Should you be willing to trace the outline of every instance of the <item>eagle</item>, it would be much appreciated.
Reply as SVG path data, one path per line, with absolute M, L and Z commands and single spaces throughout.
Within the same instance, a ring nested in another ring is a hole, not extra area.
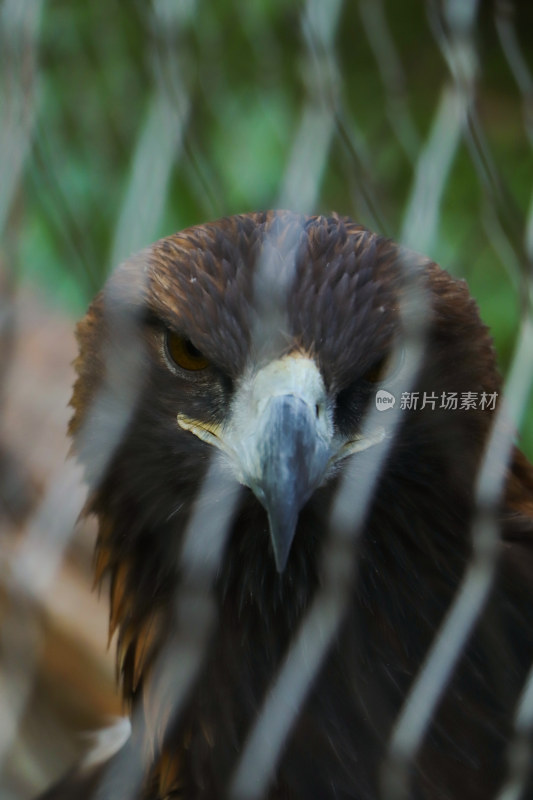
M 42 798 L 49 800 L 171 800 L 260 800 L 373 800 L 385 796 L 383 776 L 400 715 L 478 552 L 477 529 L 494 521 L 498 530 L 487 568 L 492 575 L 486 597 L 452 665 L 410 761 L 406 798 L 480 800 L 495 797 L 507 781 L 515 715 L 533 658 L 533 468 L 513 442 L 513 432 L 502 417 L 501 382 L 491 337 L 465 284 L 428 259 L 342 216 L 305 216 L 286 210 L 234 215 L 163 238 L 116 269 L 79 324 L 71 436 L 89 488 L 84 513 L 97 516 L 99 527 L 95 556 L 95 583 L 109 582 L 111 635 L 117 639 L 117 674 L 130 722 L 122 724 L 112 747 L 77 766 Z M 479 475 L 501 471 L 501 490 L 482 505 Z M 286 721 L 280 733 L 264 725 L 275 692 Z M 499 425 L 506 443 L 486 470 L 493 433 Z M 279 695 L 280 682 L 292 663 L 294 692 Z M 323 610 L 324 642 L 309 621 L 318 607 Z M 261 776 L 252 753 L 273 752 Z M 526 774 L 524 796 L 533 797 L 533 781 Z

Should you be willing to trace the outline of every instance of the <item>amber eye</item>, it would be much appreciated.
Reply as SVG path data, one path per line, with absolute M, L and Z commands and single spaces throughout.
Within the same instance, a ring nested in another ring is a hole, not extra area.
M 364 380 L 369 383 L 378 383 L 385 379 L 390 370 L 390 360 L 389 355 L 385 355 L 371 366 L 363 376 Z
M 362 377 L 365 382 L 372 384 L 376 384 L 386 380 L 393 380 L 402 367 L 405 356 L 403 346 L 396 346 L 373 364 Z
M 197 371 L 205 369 L 210 364 L 207 359 L 189 340 L 170 331 L 166 332 L 166 348 L 169 359 L 175 364 L 181 368 L 190 371 Z

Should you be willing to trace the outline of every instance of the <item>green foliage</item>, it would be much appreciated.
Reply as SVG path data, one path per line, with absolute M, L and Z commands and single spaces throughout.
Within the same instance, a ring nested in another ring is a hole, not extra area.
M 23 195 L 16 212 L 14 257 L 19 273 L 32 278 L 78 313 L 103 281 L 117 246 L 115 237 L 154 96 L 163 96 L 171 110 L 170 123 L 178 130 L 165 180 L 161 214 L 149 230 L 151 239 L 216 216 L 276 205 L 304 108 L 335 109 L 344 130 L 335 128 L 314 208 L 318 211 L 338 210 L 398 238 L 421 150 L 430 130 L 443 85 L 449 80 L 448 70 L 429 23 L 426 4 L 417 0 L 385 1 L 385 19 L 401 65 L 383 84 L 383 58 L 372 49 L 358 2 L 343 2 L 331 53 L 302 25 L 304 2 L 274 0 L 240 3 L 235 0 L 171 0 L 152 2 L 73 3 L 69 0 L 54 0 L 45 6 L 38 43 L 38 110 L 31 152 L 26 165 Z M 466 277 L 495 338 L 502 368 L 506 370 L 513 352 L 519 324 L 520 241 L 498 247 L 491 233 L 499 225 L 493 199 L 481 182 L 466 143 L 461 144 L 444 188 L 439 224 L 429 255 L 456 274 Z M 474 37 L 480 64 L 477 86 L 477 108 L 490 152 L 504 183 L 519 236 L 523 236 L 532 183 L 533 165 L 524 123 L 523 101 L 501 50 L 488 4 L 483 4 Z M 533 5 L 518 5 L 517 29 L 526 55 L 533 29 Z M 533 454 L 533 414 L 524 429 L 524 445 Z M 160 147 L 156 128 L 152 152 L 155 164 Z

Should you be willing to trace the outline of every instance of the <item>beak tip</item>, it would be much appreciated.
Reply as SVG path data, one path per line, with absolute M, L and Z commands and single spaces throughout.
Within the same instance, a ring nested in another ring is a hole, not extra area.
M 288 559 L 288 553 L 282 557 L 279 556 L 275 550 L 274 555 L 276 567 L 276 570 L 280 576 L 285 570 Z
M 316 414 L 316 404 L 296 393 L 292 393 L 271 396 L 256 428 L 252 456 L 249 461 L 253 466 L 252 477 L 248 484 L 267 512 L 272 547 L 278 575 L 285 571 L 301 510 L 322 479 L 329 456 L 329 442 Z
M 297 518 L 284 524 L 280 524 L 273 520 L 269 513 L 269 523 L 270 533 L 274 557 L 277 572 L 281 575 L 285 570 L 288 560 L 294 537 L 297 522 Z

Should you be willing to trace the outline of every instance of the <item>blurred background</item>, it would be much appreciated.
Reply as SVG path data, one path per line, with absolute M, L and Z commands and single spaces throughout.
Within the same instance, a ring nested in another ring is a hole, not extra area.
M 3 0 L 0 6 L 0 550 L 0 657 L 0 795 L 7 800 L 26 800 L 69 765 L 88 745 L 84 734 L 121 710 L 114 691 L 113 644 L 106 653 L 107 604 L 90 592 L 94 531 L 90 523 L 75 523 L 85 497 L 81 479 L 67 455 L 68 399 L 73 378 L 74 324 L 113 266 L 156 238 L 221 215 L 277 207 L 320 213 L 337 211 L 425 253 L 455 275 L 465 277 L 495 340 L 500 367 L 506 375 L 531 311 L 533 246 L 533 4 L 528 0 L 253 0 L 109 0 L 105 4 L 66 0 Z M 533 411 L 529 402 L 520 424 L 520 445 L 533 457 Z

